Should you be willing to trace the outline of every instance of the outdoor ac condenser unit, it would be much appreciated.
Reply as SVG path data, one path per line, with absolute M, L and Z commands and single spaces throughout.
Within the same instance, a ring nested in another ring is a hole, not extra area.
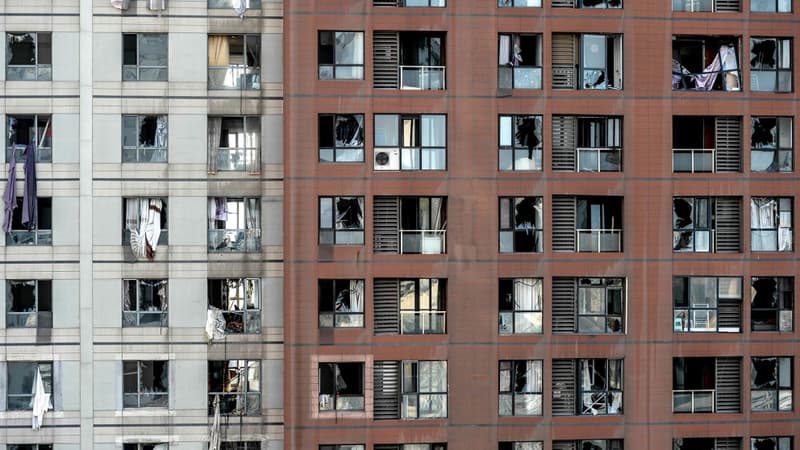
M 389 170 L 400 170 L 400 156 L 399 149 L 374 149 L 374 170 L 388 171 Z

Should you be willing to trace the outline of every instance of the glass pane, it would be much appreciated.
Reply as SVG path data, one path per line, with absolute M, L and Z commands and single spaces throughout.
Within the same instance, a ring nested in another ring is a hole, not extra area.
M 375 129 L 374 133 L 375 139 L 375 146 L 398 146 L 399 138 L 398 133 L 399 129 L 398 124 L 398 116 L 396 115 L 379 114 L 374 116 L 374 125 Z
M 155 66 L 166 67 L 168 63 L 168 46 L 166 34 L 141 34 L 139 37 L 139 65 L 144 66 Z
M 601 69 L 605 68 L 606 54 L 606 38 L 602 35 L 595 35 L 587 34 L 583 36 L 583 68 L 597 68 Z

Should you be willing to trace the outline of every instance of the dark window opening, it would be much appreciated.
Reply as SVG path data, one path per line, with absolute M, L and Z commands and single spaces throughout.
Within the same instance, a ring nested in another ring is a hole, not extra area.
M 364 410 L 364 363 L 319 363 L 319 411 L 327 411 Z

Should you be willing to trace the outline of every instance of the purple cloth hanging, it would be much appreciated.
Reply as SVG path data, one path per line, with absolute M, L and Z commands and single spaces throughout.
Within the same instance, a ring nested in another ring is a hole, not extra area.
M 25 165 L 24 169 L 25 179 L 23 201 L 22 224 L 27 226 L 27 231 L 32 231 L 38 227 L 37 193 L 36 186 L 35 151 L 35 145 L 31 143 L 26 147 L 25 154 Z
M 11 231 L 13 218 L 13 210 L 17 207 L 16 196 L 16 166 L 15 147 L 12 145 L 10 153 L 10 157 L 7 183 L 5 188 L 4 197 L 4 204 L 5 212 L 3 230 L 7 233 Z

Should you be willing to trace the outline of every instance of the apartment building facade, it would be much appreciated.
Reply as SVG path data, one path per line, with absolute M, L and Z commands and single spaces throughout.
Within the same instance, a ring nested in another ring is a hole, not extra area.
M 319 2 L 297 0 L 285 4 L 285 346 L 286 448 L 323 450 L 566 449 L 780 450 L 796 448 L 800 419 L 792 396 L 797 379 L 794 292 L 797 288 L 795 224 L 797 168 L 792 155 L 797 106 L 795 60 L 798 35 L 797 2 L 774 0 L 486 0 L 350 0 Z
M 2 239 L 2 288 L 0 292 L 0 449 L 207 449 L 212 438 L 224 449 L 283 449 L 283 144 L 282 0 L 186 0 L 174 1 L 44 0 L 0 1 L 0 29 L 3 34 L 0 113 L 6 136 L 4 181 L 9 217 Z M 40 429 L 31 429 L 34 389 L 39 378 L 52 403 Z

